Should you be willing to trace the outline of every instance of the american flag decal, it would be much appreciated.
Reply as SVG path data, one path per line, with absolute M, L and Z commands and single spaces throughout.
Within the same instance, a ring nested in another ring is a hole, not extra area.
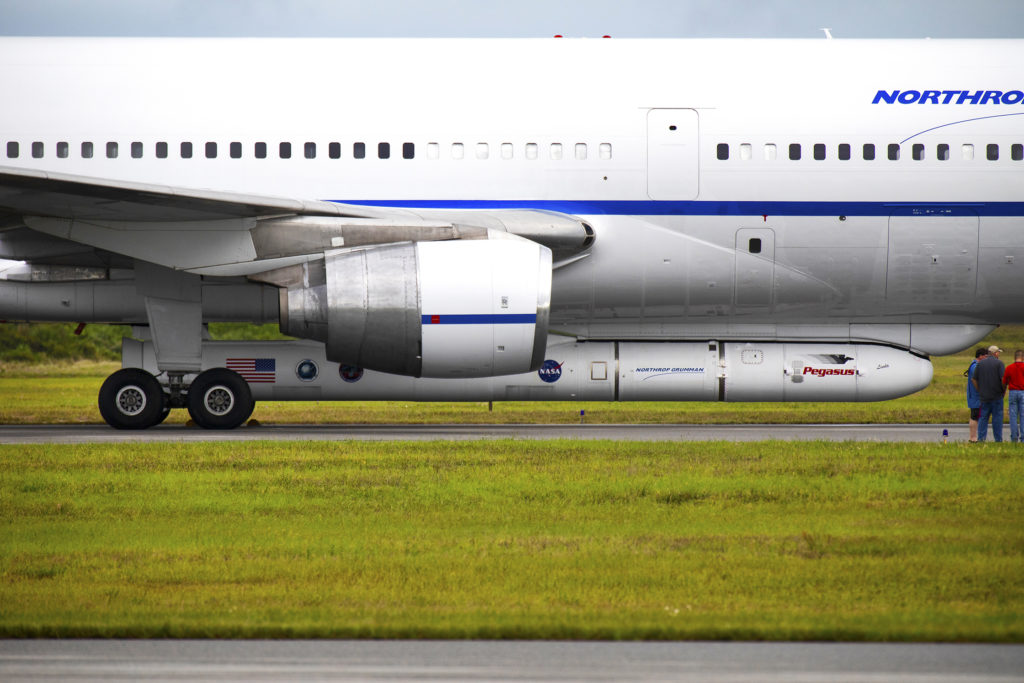
M 272 358 L 227 358 L 226 363 L 227 369 L 233 370 L 243 377 L 248 383 L 274 383 L 276 379 L 276 360 Z

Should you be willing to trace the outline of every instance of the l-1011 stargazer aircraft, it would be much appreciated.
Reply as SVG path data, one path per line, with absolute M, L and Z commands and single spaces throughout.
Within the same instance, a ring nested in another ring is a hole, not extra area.
M 123 344 L 123 366 L 99 391 L 100 412 L 114 428 L 145 428 L 160 422 L 171 408 L 185 407 L 204 428 L 233 428 L 248 419 L 256 400 L 546 400 L 865 401 L 898 397 L 925 388 L 932 376 L 929 354 L 948 354 L 975 344 L 998 324 L 1024 320 L 1024 41 L 546 40 L 0 39 L 0 258 L 18 261 L 0 282 L 0 319 L 129 323 L 135 331 Z M 209 341 L 204 326 L 211 321 L 277 322 L 293 342 Z

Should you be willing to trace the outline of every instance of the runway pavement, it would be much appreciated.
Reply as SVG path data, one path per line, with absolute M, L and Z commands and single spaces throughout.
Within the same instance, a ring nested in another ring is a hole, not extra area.
M 625 642 L 461 641 L 78 641 L 32 640 L 28 641 L 0 641 L 0 679 L 6 682 L 151 680 L 255 681 L 324 680 L 397 681 L 727 681 L 790 682 L 901 681 L 949 683 L 962 681 L 1019 682 L 1024 674 L 1024 645 L 971 645 L 848 643 L 724 643 L 702 642 L 662 643 Z
M 208 430 L 178 425 L 165 425 L 142 431 L 121 431 L 102 425 L 0 425 L 0 444 L 52 443 L 195 442 L 199 441 L 296 440 L 339 441 L 349 440 L 372 441 L 403 440 L 421 441 L 495 439 L 602 439 L 636 441 L 705 441 L 814 440 L 837 441 L 914 442 L 967 441 L 967 426 L 959 424 L 841 425 L 699 425 L 677 424 L 667 425 L 601 424 L 563 425 L 463 425 L 457 424 L 405 425 L 274 425 L 248 426 L 226 431 Z

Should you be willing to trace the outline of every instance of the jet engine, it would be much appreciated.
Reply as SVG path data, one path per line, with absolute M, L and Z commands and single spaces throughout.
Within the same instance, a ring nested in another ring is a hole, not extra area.
M 412 377 L 463 378 L 516 374 L 537 370 L 543 363 L 547 338 L 552 276 L 552 250 L 529 240 L 510 237 L 501 239 L 412 242 L 326 251 L 323 258 L 287 269 L 286 278 L 280 272 L 273 277 L 281 288 L 280 325 L 283 334 L 324 342 L 328 361 Z

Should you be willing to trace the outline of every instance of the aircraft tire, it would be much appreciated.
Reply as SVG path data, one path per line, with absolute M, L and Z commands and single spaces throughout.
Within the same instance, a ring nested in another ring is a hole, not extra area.
M 208 429 L 232 429 L 244 423 L 253 412 L 254 402 L 247 382 L 236 372 L 223 368 L 213 368 L 202 373 L 193 381 L 188 390 L 188 411 L 194 422 L 201 427 Z
M 164 398 L 165 400 L 165 407 L 157 418 L 156 425 L 158 425 L 164 422 L 170 413 L 171 407 L 166 404 L 166 399 L 168 398 L 165 394 Z
M 158 424 L 166 415 L 167 408 L 161 386 L 154 376 L 144 370 L 133 368 L 124 368 L 110 375 L 101 386 L 98 397 L 98 406 L 103 419 L 113 428 L 126 430 L 145 429 Z

